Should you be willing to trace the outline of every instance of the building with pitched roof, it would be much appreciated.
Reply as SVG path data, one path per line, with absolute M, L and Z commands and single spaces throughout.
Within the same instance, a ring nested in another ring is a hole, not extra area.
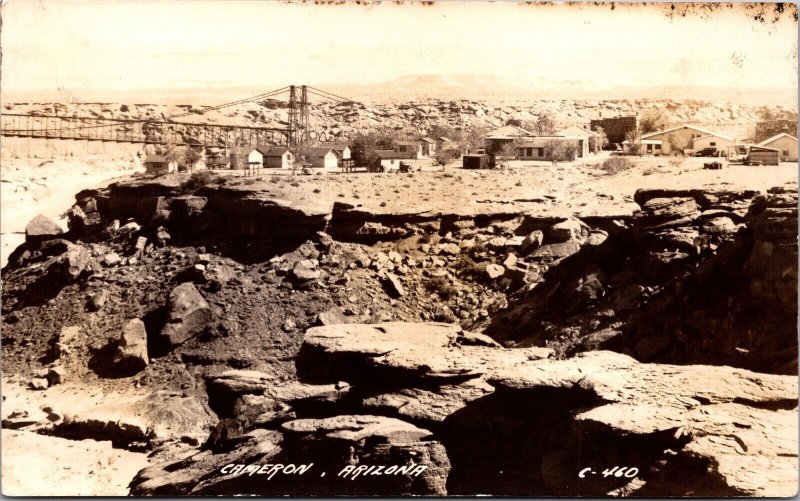
M 320 146 L 313 149 L 311 153 L 311 166 L 319 168 L 336 168 L 339 166 L 339 162 L 341 158 L 340 154 L 333 148 L 328 146 Z
M 409 159 L 419 159 L 423 158 L 423 153 L 422 155 L 423 148 L 420 141 L 408 140 L 402 140 L 400 141 L 396 141 L 394 151 L 403 155 L 402 158 Z
M 167 160 L 166 156 L 160 155 L 150 155 L 145 158 L 144 163 L 145 170 L 149 174 L 165 174 L 177 172 L 178 168 L 177 162 Z
M 798 161 L 798 138 L 787 133 L 783 132 L 759 142 L 757 146 L 773 148 L 779 150 L 779 157 L 781 161 L 794 162 Z
M 256 148 L 262 153 L 263 159 L 263 167 L 268 168 L 288 168 L 292 167 L 294 160 L 294 156 L 288 148 L 283 146 L 269 145 L 261 145 Z
M 699 140 L 698 145 L 710 144 L 712 142 L 723 144 L 735 144 L 734 138 L 703 127 L 689 124 L 685 124 L 659 131 L 649 133 L 641 136 L 642 153 L 653 154 L 670 154 L 674 152 L 689 153 L 700 150 L 694 142 Z M 721 146 L 719 150 L 725 150 Z
M 335 150 L 342 160 L 347 160 L 351 159 L 351 150 L 349 144 L 346 142 L 324 142 L 320 144 L 320 147 L 329 147 Z
M 233 169 L 259 168 L 263 166 L 263 153 L 257 149 L 247 146 L 237 146 L 230 149 L 229 152 L 230 168 Z

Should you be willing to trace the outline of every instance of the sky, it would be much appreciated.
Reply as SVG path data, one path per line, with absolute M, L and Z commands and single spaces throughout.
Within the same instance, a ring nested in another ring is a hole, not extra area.
M 698 14 L 669 16 L 666 5 L 585 5 L 445 2 L 431 5 L 383 3 L 371 5 L 292 3 L 266 1 L 138 0 L 112 1 L 4 0 L 2 10 L 2 86 L 5 91 L 54 90 L 207 88 L 233 86 L 250 86 L 268 90 L 292 83 L 316 85 L 381 83 L 409 75 L 489 74 L 525 82 L 541 78 L 584 81 L 597 86 L 628 85 L 649 86 L 682 85 L 797 88 L 797 22 L 789 9 L 774 22 L 772 10 L 764 23 L 753 20 L 753 12 L 741 5 Z

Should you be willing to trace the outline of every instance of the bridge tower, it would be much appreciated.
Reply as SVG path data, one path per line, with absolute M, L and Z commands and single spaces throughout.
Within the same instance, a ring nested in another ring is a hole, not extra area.
M 289 125 L 288 138 L 290 147 L 294 147 L 305 142 L 307 138 L 309 125 L 308 102 L 307 86 L 303 85 L 299 87 L 299 93 L 296 85 L 290 85 L 289 110 Z

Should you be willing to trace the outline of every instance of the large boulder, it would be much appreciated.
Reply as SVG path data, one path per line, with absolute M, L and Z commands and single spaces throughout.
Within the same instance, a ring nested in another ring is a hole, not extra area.
M 577 218 L 570 218 L 555 224 L 548 228 L 545 236 L 548 242 L 558 243 L 572 240 L 581 241 L 585 241 L 591 230 L 590 227 Z
M 40 214 L 35 217 L 27 224 L 25 229 L 26 243 L 31 244 L 38 244 L 48 239 L 56 238 L 64 232 L 52 219 Z
M 174 288 L 169 295 L 168 306 L 168 319 L 161 332 L 162 337 L 166 339 L 171 346 L 177 346 L 196 336 L 205 330 L 212 317 L 212 313 L 208 304 L 192 283 L 186 282 Z
M 676 197 L 674 198 L 653 198 L 646 201 L 642 206 L 641 210 L 634 214 L 635 222 L 640 227 L 652 229 L 685 225 L 690 223 L 700 215 L 700 208 L 694 198 L 688 197 Z
M 147 334 L 144 323 L 138 319 L 131 320 L 123 327 L 123 331 L 117 345 L 117 350 L 114 358 L 114 362 L 118 370 L 125 374 L 134 374 L 142 370 L 149 364 L 149 360 L 147 346 Z
M 62 276 L 68 281 L 74 281 L 90 269 L 91 260 L 91 256 L 88 250 L 83 246 L 75 244 L 68 246 L 67 251 L 62 255 L 58 259 L 55 266 L 59 269 Z
M 61 328 L 59 333 L 53 342 L 53 353 L 55 357 L 60 359 L 74 354 L 77 347 L 80 343 L 81 332 L 82 330 L 80 326 L 66 326 Z

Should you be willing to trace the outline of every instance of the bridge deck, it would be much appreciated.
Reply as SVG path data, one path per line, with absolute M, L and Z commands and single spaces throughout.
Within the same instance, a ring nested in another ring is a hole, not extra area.
M 0 132 L 1 136 L 65 140 L 79 140 L 147 144 L 165 144 L 188 145 L 208 147 L 221 147 L 235 145 L 288 144 L 291 131 L 287 128 L 243 126 L 238 125 L 133 119 L 47 115 L 35 114 L 3 114 L 0 123 Z

